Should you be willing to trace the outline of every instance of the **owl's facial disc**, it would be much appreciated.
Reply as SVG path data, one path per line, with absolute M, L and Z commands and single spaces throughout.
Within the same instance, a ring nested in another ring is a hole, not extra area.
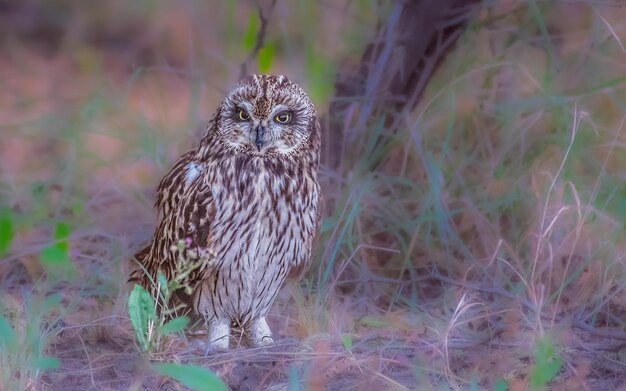
M 269 102 L 262 97 L 248 101 L 241 101 L 237 103 L 231 117 L 234 119 L 233 136 L 228 139 L 234 141 L 233 145 L 244 151 L 255 155 L 274 154 L 289 154 L 302 142 L 308 138 L 306 118 L 301 118 L 305 113 L 297 112 L 288 105 L 281 103 Z
M 243 81 L 231 91 L 223 103 L 222 108 L 223 115 L 218 130 L 228 145 L 236 151 L 256 156 L 289 155 L 299 150 L 306 142 L 311 134 L 310 126 L 315 117 L 314 110 L 310 101 L 304 92 L 296 85 L 290 82 L 284 76 L 251 76 Z

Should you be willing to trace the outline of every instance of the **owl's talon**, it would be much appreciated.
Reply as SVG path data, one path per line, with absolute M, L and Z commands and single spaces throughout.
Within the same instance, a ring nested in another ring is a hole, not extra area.
M 274 344 L 274 341 L 272 336 L 264 336 L 263 338 L 262 336 L 260 343 L 259 341 L 258 346 L 264 346 L 262 347 L 270 346 Z
M 209 356 L 210 354 L 217 353 L 224 353 L 229 351 L 229 350 L 228 346 L 225 347 L 220 345 L 216 345 L 211 343 L 208 343 L 204 351 L 204 356 Z
M 252 342 L 254 346 L 259 347 L 265 347 L 274 344 L 274 341 L 272 337 L 272 333 L 264 317 L 258 319 L 253 323 L 252 328 Z
M 229 321 L 223 320 L 215 321 L 209 323 L 208 328 L 209 329 L 208 344 L 205 350 L 205 356 L 212 352 L 226 351 L 229 349 L 230 331 L 230 325 Z

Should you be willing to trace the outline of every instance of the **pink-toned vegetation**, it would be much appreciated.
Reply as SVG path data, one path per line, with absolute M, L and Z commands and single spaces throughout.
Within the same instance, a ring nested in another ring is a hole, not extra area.
M 202 336 L 169 335 L 147 355 L 139 350 L 127 313 L 129 257 L 152 235 L 156 219 L 152 207 L 155 186 L 171 162 L 191 145 L 225 91 L 236 81 L 252 48 L 246 32 L 258 29 L 256 5 L 240 2 L 103 2 L 87 6 L 60 1 L 42 4 L 30 2 L 0 11 L 0 244 L 8 219 L 13 233 L 9 249 L 0 256 L 1 310 L 18 342 L 0 341 L 0 389 L 183 389 L 179 383 L 148 370 L 148 362 L 194 363 L 211 369 L 234 389 L 389 389 L 600 390 L 626 388 L 626 181 L 626 116 L 626 8 L 618 4 L 508 1 L 483 6 L 435 73 L 415 109 L 399 113 L 393 129 L 374 117 L 358 123 L 358 101 L 342 117 L 341 165 L 321 167 L 326 209 L 312 268 L 299 286 L 291 287 L 277 300 L 269 319 L 278 344 L 270 349 L 241 349 L 203 357 Z M 332 98 L 335 71 L 357 65 L 365 45 L 375 36 L 378 20 L 385 21 L 390 8 L 371 1 L 278 2 L 267 16 L 266 44 L 273 46 L 271 73 L 285 73 L 313 92 L 319 112 L 325 115 Z M 248 59 L 247 71 L 255 70 L 255 59 Z

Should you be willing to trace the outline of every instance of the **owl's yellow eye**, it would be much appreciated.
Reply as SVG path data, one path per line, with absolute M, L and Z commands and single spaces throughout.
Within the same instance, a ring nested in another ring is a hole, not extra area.
M 292 118 L 290 113 L 286 112 L 284 112 L 277 114 L 275 117 L 275 121 L 282 124 L 286 124 L 286 123 L 290 122 L 291 118 Z
M 242 121 L 246 121 L 250 119 L 250 117 L 247 112 L 243 109 L 239 109 L 237 116 L 238 119 Z

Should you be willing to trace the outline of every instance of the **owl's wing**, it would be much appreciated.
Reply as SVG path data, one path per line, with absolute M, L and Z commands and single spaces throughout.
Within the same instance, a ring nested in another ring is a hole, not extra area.
M 175 164 L 163 178 L 157 188 L 157 198 L 155 203 L 155 207 L 163 216 L 168 214 L 171 210 L 176 209 L 181 199 L 182 193 L 197 176 L 195 159 L 195 151 L 190 151 L 177 160 Z
M 131 276 L 131 280 L 139 282 L 147 288 L 152 284 L 148 276 L 154 280 L 159 270 L 163 272 L 168 280 L 173 280 L 177 274 L 186 273 L 185 282 L 189 282 L 191 286 L 206 266 L 201 265 L 191 270 L 185 270 L 184 266 L 188 266 L 193 262 L 186 262 L 194 257 L 199 260 L 204 256 L 211 252 L 210 225 L 215 215 L 215 210 L 212 193 L 210 187 L 206 185 L 202 177 L 202 164 L 195 160 L 195 152 L 191 151 L 180 158 L 160 182 L 157 191 L 157 199 L 155 206 L 161 217 L 160 223 L 155 233 L 152 243 L 135 255 L 141 267 Z M 187 260 L 181 263 L 181 259 Z
M 287 279 L 295 282 L 299 281 L 311 266 L 311 253 L 316 243 L 317 234 L 319 230 L 319 225 L 321 221 L 322 213 L 322 196 L 317 182 L 314 182 L 313 191 L 311 195 L 311 208 L 315 209 L 313 216 L 314 220 L 310 231 L 306 233 L 305 242 L 305 251 L 299 252 L 299 256 L 296 256 L 291 265 L 287 275 Z

